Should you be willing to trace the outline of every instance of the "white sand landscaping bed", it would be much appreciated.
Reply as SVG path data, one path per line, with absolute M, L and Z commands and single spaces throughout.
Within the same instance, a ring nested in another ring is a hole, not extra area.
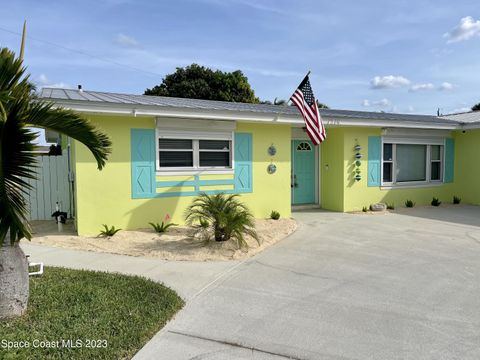
M 167 233 L 159 234 L 150 229 L 135 231 L 121 231 L 111 238 L 90 237 L 78 236 L 70 234 L 45 234 L 40 232 L 32 239 L 32 243 L 60 247 L 92 251 L 105 252 L 126 255 L 152 257 L 170 260 L 183 260 L 198 261 L 239 259 L 249 257 L 257 253 L 283 239 L 295 231 L 297 223 L 292 219 L 269 220 L 256 220 L 256 229 L 261 241 L 260 246 L 253 238 L 247 237 L 248 249 L 238 249 L 235 241 L 219 242 L 211 241 L 205 242 L 198 239 L 193 239 L 191 227 L 171 227 Z

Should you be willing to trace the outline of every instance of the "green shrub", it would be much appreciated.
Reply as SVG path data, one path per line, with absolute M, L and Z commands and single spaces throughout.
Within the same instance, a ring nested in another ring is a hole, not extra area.
M 436 207 L 440 206 L 441 202 L 438 198 L 433 197 L 432 202 L 431 200 L 431 205 Z
M 412 208 L 417 204 L 414 201 L 410 200 L 406 200 L 405 202 L 405 206 L 408 208 Z
M 394 203 L 386 203 L 386 206 L 388 210 L 394 210 L 395 208 L 395 207 Z
M 163 233 L 167 232 L 170 227 L 175 226 L 178 224 L 170 223 L 164 223 L 163 221 L 160 223 L 153 223 L 151 222 L 149 223 L 152 227 L 157 233 Z
M 274 220 L 278 220 L 280 217 L 280 213 L 278 211 L 272 210 L 271 215 L 270 213 L 270 218 Z
M 105 224 L 102 225 L 104 229 L 102 230 L 100 230 L 99 237 L 111 237 L 121 230 L 120 228 L 118 229 L 115 228 L 115 226 L 113 226 L 110 228 Z
M 170 219 L 170 215 L 168 214 L 166 214 L 164 220 L 160 223 L 153 223 L 151 222 L 149 223 L 152 227 L 157 233 L 163 233 L 167 232 L 169 228 L 173 226 L 177 226 L 177 224 L 172 223 L 168 223 L 168 222 Z
M 245 239 L 245 235 L 249 235 L 255 239 L 260 243 L 259 238 L 254 227 L 255 225 L 253 216 L 249 210 L 243 203 L 239 201 L 237 194 L 229 195 L 222 193 L 210 195 L 204 193 L 194 199 L 191 205 L 186 209 L 185 216 L 186 224 L 191 225 L 200 223 L 203 221 L 208 223 L 213 233 L 213 238 L 217 241 L 227 241 L 231 239 L 235 240 L 239 248 L 248 245 Z M 200 225 L 199 231 L 203 231 Z
M 368 212 L 368 207 L 366 206 L 365 205 L 362 209 L 363 212 Z
M 460 204 L 461 200 L 462 199 L 456 196 L 454 196 L 453 199 L 453 204 Z

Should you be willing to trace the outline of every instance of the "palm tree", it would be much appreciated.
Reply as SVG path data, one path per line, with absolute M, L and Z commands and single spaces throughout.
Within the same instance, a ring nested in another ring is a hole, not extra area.
M 33 87 L 20 59 L 16 58 L 14 53 L 5 48 L 0 48 L 0 293 L 0 318 L 8 318 L 23 314 L 27 307 L 29 292 L 28 266 L 25 255 L 19 246 L 19 241 L 24 238 L 31 239 L 31 230 L 27 220 L 27 209 L 24 197 L 25 192 L 31 186 L 21 178 L 34 178 L 35 157 L 33 140 L 37 137 L 29 126 L 47 129 L 62 133 L 86 145 L 96 159 L 99 171 L 104 167 L 110 150 L 111 143 L 108 137 L 96 129 L 87 121 L 72 111 L 58 108 L 54 108 L 52 104 L 36 98 Z
M 221 193 L 210 195 L 202 192 L 185 211 L 185 220 L 188 225 L 199 224 L 198 230 L 203 233 L 211 231 L 215 241 L 227 241 L 233 238 L 237 243 L 238 247 L 249 247 L 243 235 L 248 235 L 252 237 L 260 243 L 260 240 L 255 230 L 254 218 L 247 206 L 238 200 L 239 194 L 228 195 Z
M 275 98 L 273 104 L 275 105 L 286 106 L 288 102 L 287 101 L 283 99 L 279 99 Z

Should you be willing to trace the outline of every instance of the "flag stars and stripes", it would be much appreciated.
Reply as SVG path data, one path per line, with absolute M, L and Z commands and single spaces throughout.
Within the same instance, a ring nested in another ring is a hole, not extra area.
M 306 125 L 306 131 L 312 141 L 316 145 L 318 145 L 325 140 L 326 136 L 325 128 L 322 121 L 309 79 L 308 74 L 293 94 L 290 99 L 294 103 L 301 113 Z

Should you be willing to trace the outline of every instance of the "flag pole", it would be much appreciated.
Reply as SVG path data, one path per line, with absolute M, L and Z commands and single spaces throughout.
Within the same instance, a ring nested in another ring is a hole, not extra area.
M 24 54 L 25 45 L 26 35 L 26 19 L 24 22 L 22 36 L 20 51 L 19 57 L 23 62 Z

